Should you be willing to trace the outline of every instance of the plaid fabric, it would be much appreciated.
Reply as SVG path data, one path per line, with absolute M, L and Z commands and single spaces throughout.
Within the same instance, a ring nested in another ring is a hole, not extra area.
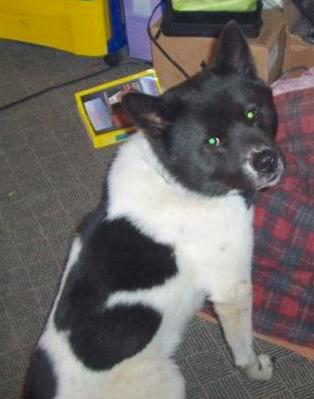
M 253 263 L 254 303 L 253 321 L 255 331 L 272 337 L 282 338 L 290 342 L 314 348 L 314 88 L 283 94 L 275 98 L 279 116 L 279 123 L 278 140 L 286 160 L 286 172 L 281 182 L 275 187 L 258 194 L 255 203 L 255 247 Z M 213 313 L 211 307 L 206 307 L 205 313 Z
M 278 186 L 259 195 L 256 202 L 255 227 L 255 250 L 253 274 L 254 290 L 254 322 L 255 330 L 266 335 L 283 338 L 293 343 L 304 345 L 314 348 L 314 88 L 283 94 L 275 98 L 279 116 L 279 122 L 278 140 L 286 158 L 287 167 L 285 175 L 281 182 Z

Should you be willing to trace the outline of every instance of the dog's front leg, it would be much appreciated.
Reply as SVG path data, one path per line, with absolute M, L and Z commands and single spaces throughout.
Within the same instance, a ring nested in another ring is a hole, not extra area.
M 226 340 L 232 351 L 235 362 L 235 364 L 243 369 L 248 377 L 260 380 L 267 380 L 271 378 L 272 374 L 272 362 L 269 356 L 264 354 L 258 355 L 254 352 L 253 347 L 252 322 L 252 288 L 250 283 L 246 282 L 242 282 L 234 288 L 233 292 L 229 292 L 228 299 L 226 302 L 215 302 L 215 309 L 221 322 Z

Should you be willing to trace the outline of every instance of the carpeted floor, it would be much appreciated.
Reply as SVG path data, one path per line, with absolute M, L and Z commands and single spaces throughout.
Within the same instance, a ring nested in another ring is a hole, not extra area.
M 0 399 L 18 399 L 30 351 L 36 342 L 55 294 L 70 240 L 76 225 L 83 215 L 93 208 L 99 199 L 104 172 L 110 158 L 115 151 L 115 147 L 94 151 L 91 146 L 77 112 L 73 92 L 144 68 L 144 64 L 137 64 L 122 65 L 97 77 L 50 92 L 4 111 L 0 111 Z M 187 382 L 188 399 L 210 398 L 265 399 L 314 398 L 314 381 L 313 364 L 287 350 L 260 341 L 256 343 L 258 350 L 266 350 L 277 357 L 275 376 L 270 382 L 262 383 L 249 381 L 233 367 L 230 355 L 217 325 L 195 318 L 187 331 L 187 336 L 176 357 Z M 74 56 L 49 49 L 14 42 L 0 41 L 0 106 L 50 86 L 105 68 L 102 60 Z M 124 63 L 131 61 L 125 58 Z

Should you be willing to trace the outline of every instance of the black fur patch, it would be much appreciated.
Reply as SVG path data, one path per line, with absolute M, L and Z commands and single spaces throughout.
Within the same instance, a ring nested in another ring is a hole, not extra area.
M 38 349 L 33 354 L 30 368 L 28 370 L 23 390 L 23 399 L 52 399 L 55 397 L 57 385 L 56 379 L 51 365 L 48 356 L 44 350 Z
M 77 356 L 89 367 L 95 369 L 107 369 L 127 357 L 135 354 L 142 349 L 150 340 L 158 328 L 161 317 L 159 313 L 147 307 L 137 306 L 106 309 L 106 301 L 110 295 L 117 291 L 131 291 L 148 288 L 163 284 L 165 280 L 176 274 L 177 270 L 171 248 L 164 245 L 157 244 L 142 234 L 126 220 L 122 219 L 109 222 L 97 220 L 98 216 L 95 212 L 90 218 L 86 220 L 81 232 L 84 244 L 78 261 L 69 274 L 58 305 L 55 316 L 56 327 L 60 330 L 70 331 L 70 343 Z
M 125 359 L 137 354 L 149 343 L 159 327 L 161 320 L 161 315 L 152 309 L 138 304 L 133 306 L 118 306 L 104 311 L 100 311 L 95 310 L 93 314 L 83 315 L 80 321 L 80 326 L 71 329 L 70 338 L 70 343 L 73 350 L 80 360 L 89 368 L 95 370 L 103 370 L 111 368 Z

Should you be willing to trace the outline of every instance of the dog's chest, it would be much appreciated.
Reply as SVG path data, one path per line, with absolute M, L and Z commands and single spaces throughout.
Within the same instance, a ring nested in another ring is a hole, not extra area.
M 246 208 L 241 197 L 231 197 L 218 200 L 211 200 L 203 209 L 197 206 L 191 213 L 190 218 L 185 218 L 182 214 L 181 230 L 177 232 L 177 238 L 175 242 L 175 248 L 177 264 L 180 270 L 190 269 L 193 274 L 196 286 L 204 288 L 207 291 L 213 291 L 210 285 L 216 285 L 218 290 L 218 285 L 235 283 L 239 280 L 247 278 L 250 268 L 253 243 L 252 224 L 252 211 Z

